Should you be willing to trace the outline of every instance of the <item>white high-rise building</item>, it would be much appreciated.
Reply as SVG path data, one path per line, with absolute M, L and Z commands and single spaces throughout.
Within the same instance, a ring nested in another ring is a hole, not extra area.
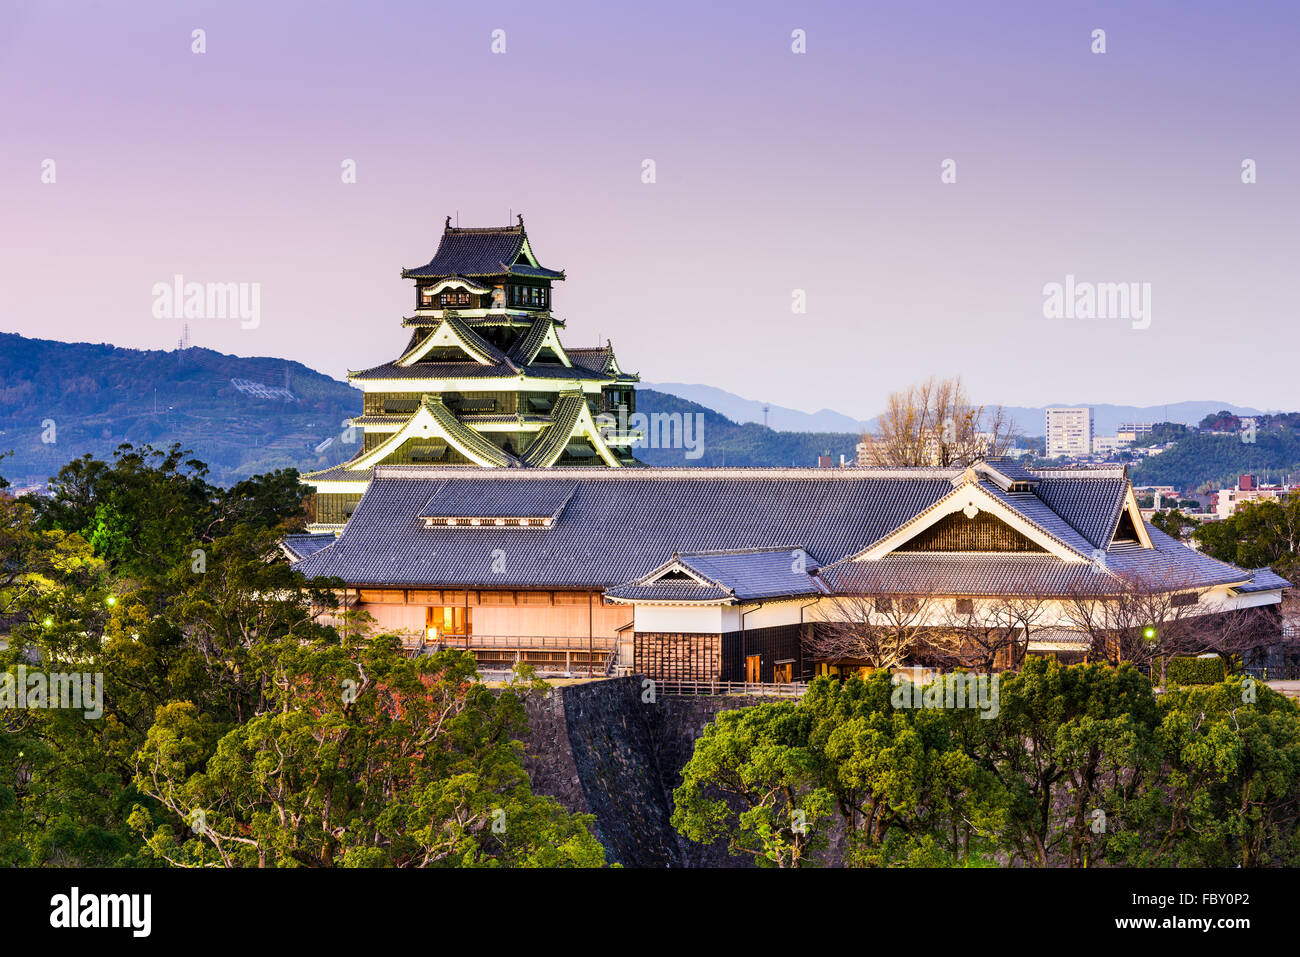
M 1080 457 L 1090 455 L 1093 450 L 1093 414 L 1091 408 L 1085 407 L 1075 408 L 1047 408 L 1046 413 L 1046 457 L 1051 458 L 1062 456 Z

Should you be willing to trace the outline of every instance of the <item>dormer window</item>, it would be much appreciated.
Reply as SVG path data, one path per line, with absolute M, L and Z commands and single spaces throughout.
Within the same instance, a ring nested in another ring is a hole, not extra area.
M 470 303 L 470 294 L 462 288 L 452 288 L 446 290 L 439 294 L 439 304 L 441 308 L 452 308 L 468 306 Z

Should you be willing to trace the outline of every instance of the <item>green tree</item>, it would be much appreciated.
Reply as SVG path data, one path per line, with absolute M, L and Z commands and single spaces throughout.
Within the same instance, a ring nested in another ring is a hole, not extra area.
M 282 647 L 274 706 L 226 733 L 211 750 L 213 729 L 190 703 L 174 703 L 162 709 L 138 757 L 136 785 L 169 813 L 161 822 L 142 808 L 132 817 L 153 854 L 181 866 L 600 866 L 604 852 L 589 830 L 592 817 L 570 815 L 551 800 L 532 795 L 515 739 L 524 722 L 522 704 L 511 690 L 495 695 L 477 681 L 473 657 L 459 651 L 413 660 L 404 655 L 395 639 L 380 637 L 346 648 Z
M 1150 519 L 1151 524 L 1155 527 L 1176 539 L 1182 539 L 1185 530 L 1198 528 L 1199 524 L 1195 519 L 1189 517 L 1178 509 L 1171 509 L 1167 511 L 1158 511 L 1153 514 Z
M 853 677 L 845 681 L 822 677 L 813 682 L 801 705 L 814 715 L 810 739 L 820 756 L 848 836 L 846 862 L 856 866 L 918 864 L 927 866 L 987 863 L 991 860 L 991 837 L 1003 824 L 1006 798 L 996 778 L 978 764 L 964 748 L 962 739 L 975 729 L 961 726 L 980 721 L 977 709 L 896 707 L 896 688 L 889 672 L 877 671 L 866 682 Z M 905 694 L 900 700 L 918 703 L 924 690 L 918 688 L 915 695 Z
M 1150 681 L 1128 663 L 1116 668 L 1100 665 L 1059 666 L 1055 661 L 1031 655 L 1018 675 L 1002 677 L 998 718 L 974 727 L 981 735 L 969 741 L 971 752 L 995 775 L 1009 794 L 1009 813 L 1000 840 L 1016 861 L 1035 866 L 1087 866 L 1105 861 L 1112 835 L 1139 828 L 1149 810 L 1141 798 L 1156 755 L 1151 741 L 1157 719 L 1155 698 Z
M 683 782 L 674 792 L 675 809 L 670 822 L 686 837 L 706 845 L 724 836 L 733 855 L 747 855 L 763 866 L 798 867 L 817 862 L 814 856 L 828 845 L 826 829 L 834 803 L 830 793 L 821 783 L 822 775 L 817 757 L 808 746 L 809 717 L 807 710 L 789 702 L 721 712 L 696 743 L 694 754 L 682 772 Z
M 1246 568 L 1270 567 L 1280 575 L 1295 582 L 1300 574 L 1300 496 L 1292 496 L 1281 502 L 1267 500 L 1245 503 L 1227 519 L 1202 525 L 1193 536 L 1204 551 L 1213 557 Z
M 1295 703 L 1253 679 L 1233 679 L 1217 685 L 1173 688 L 1160 698 L 1157 740 L 1165 759 L 1164 771 L 1155 786 L 1163 796 L 1134 861 L 1154 866 L 1294 866 L 1300 863 L 1300 710 Z

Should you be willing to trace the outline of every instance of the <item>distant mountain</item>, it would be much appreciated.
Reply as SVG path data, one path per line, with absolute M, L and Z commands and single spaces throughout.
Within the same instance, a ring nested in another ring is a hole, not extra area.
M 0 452 L 14 451 L 0 462 L 0 474 L 15 484 L 41 483 L 83 452 L 106 459 L 122 441 L 164 447 L 177 441 L 210 467 L 213 480 L 225 485 L 259 472 L 287 467 L 309 470 L 336 464 L 354 454 L 356 433 L 349 435 L 342 423 L 362 410 L 361 392 L 296 362 L 267 357 L 241 358 L 199 348 L 171 352 L 124 349 L 105 344 L 64 343 L 0 333 Z M 672 426 L 690 421 L 690 430 L 673 447 L 636 449 L 637 459 L 653 466 L 812 466 L 823 453 L 852 460 L 863 423 L 829 410 L 811 413 L 771 406 L 772 429 L 760 425 L 763 405 L 711 387 L 670 384 L 637 389 L 637 410 L 668 415 Z M 1288 442 L 1274 449 L 1261 432 L 1259 448 L 1189 446 L 1185 454 L 1176 447 L 1142 465 L 1140 475 L 1151 484 L 1195 484 L 1240 471 L 1292 468 L 1297 461 Z M 1122 419 L 1166 419 L 1165 407 L 1095 406 L 1098 433 L 1110 434 Z M 1168 406 L 1168 420 L 1194 424 L 1211 412 L 1227 409 L 1250 416 L 1261 412 L 1220 402 L 1184 402 Z M 1008 409 L 1028 435 L 1042 434 L 1042 409 Z M 688 391 L 701 399 L 680 396 L 677 390 Z
M 178 441 L 209 466 L 214 481 L 227 484 L 256 473 L 284 467 L 307 469 L 329 466 L 350 457 L 357 445 L 345 443 L 342 421 L 361 412 L 361 392 L 296 362 L 270 358 L 241 358 L 199 348 L 167 352 L 126 349 L 104 344 L 64 343 L 0 333 L 0 452 L 13 451 L 14 455 L 0 460 L 0 474 L 15 484 L 43 482 L 67 462 L 87 452 L 106 459 L 120 442 L 164 446 Z
M 815 466 L 819 455 L 830 454 L 837 465 L 842 454 L 850 462 L 855 460 L 859 432 L 779 432 L 756 423 L 738 423 L 700 404 L 655 389 L 637 388 L 636 406 L 638 413 L 690 417 L 690 431 L 686 430 L 683 417 L 683 433 L 702 454 L 691 458 L 692 448 L 638 448 L 633 451 L 638 461 L 657 466 Z M 661 423 L 657 429 L 651 429 L 652 434 L 672 433 Z
M 164 447 L 177 441 L 208 465 L 213 480 L 224 485 L 257 473 L 287 466 L 305 470 L 327 467 L 351 456 L 358 446 L 341 423 L 362 411 L 361 392 L 296 362 L 264 357 L 242 358 L 200 348 L 165 352 L 119 348 L 107 344 L 65 343 L 0 333 L 0 452 L 14 452 L 0 461 L 0 474 L 16 485 L 43 483 L 69 461 L 86 453 L 105 460 L 122 441 Z M 636 457 L 647 464 L 686 466 L 815 465 L 819 454 L 853 456 L 858 433 L 823 434 L 776 432 L 754 424 L 737 424 L 709 408 L 652 389 L 637 389 L 637 411 L 692 416 L 688 437 L 703 453 L 695 459 L 686 447 L 638 449 Z M 696 416 L 702 416 L 703 431 L 696 430 Z
M 768 423 L 777 431 L 860 432 L 876 428 L 878 418 L 861 420 L 830 409 L 809 413 L 747 398 L 707 385 L 675 383 L 645 383 L 651 388 L 687 399 L 719 412 L 738 423 L 763 422 L 763 408 L 770 408 Z M 1004 410 L 1022 434 L 1033 436 L 1045 433 L 1045 410 L 1049 407 L 1089 406 L 1093 409 L 1095 430 L 1097 435 L 1114 435 L 1121 423 L 1168 421 L 1194 426 L 1209 414 L 1224 410 L 1247 416 L 1264 415 L 1267 411 L 1220 401 L 1184 401 L 1166 405 L 1139 407 L 1121 405 L 1059 402 L 1040 407 L 1005 406 Z
M 874 425 L 874 420 L 863 422 L 833 410 L 826 409 L 810 413 L 756 400 L 748 399 L 709 385 L 674 383 L 643 383 L 650 389 L 680 397 L 722 414 L 735 423 L 764 423 L 764 409 L 769 409 L 767 422 L 773 430 L 783 432 L 862 433 L 867 425 Z

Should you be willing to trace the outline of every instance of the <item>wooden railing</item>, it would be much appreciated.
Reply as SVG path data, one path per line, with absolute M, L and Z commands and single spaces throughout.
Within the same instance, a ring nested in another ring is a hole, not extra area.
M 806 692 L 808 686 L 806 682 L 775 683 L 764 683 L 721 681 L 703 681 L 672 679 L 645 679 L 652 681 L 656 694 L 706 696 L 742 695 L 799 698 Z
M 550 636 L 508 636 L 475 634 L 470 636 L 445 635 L 436 640 L 425 639 L 422 643 L 418 638 L 412 643 L 428 647 L 440 645 L 445 648 L 462 650 L 489 649 L 548 650 L 597 651 L 606 652 L 617 648 L 618 639 L 614 637 Z

